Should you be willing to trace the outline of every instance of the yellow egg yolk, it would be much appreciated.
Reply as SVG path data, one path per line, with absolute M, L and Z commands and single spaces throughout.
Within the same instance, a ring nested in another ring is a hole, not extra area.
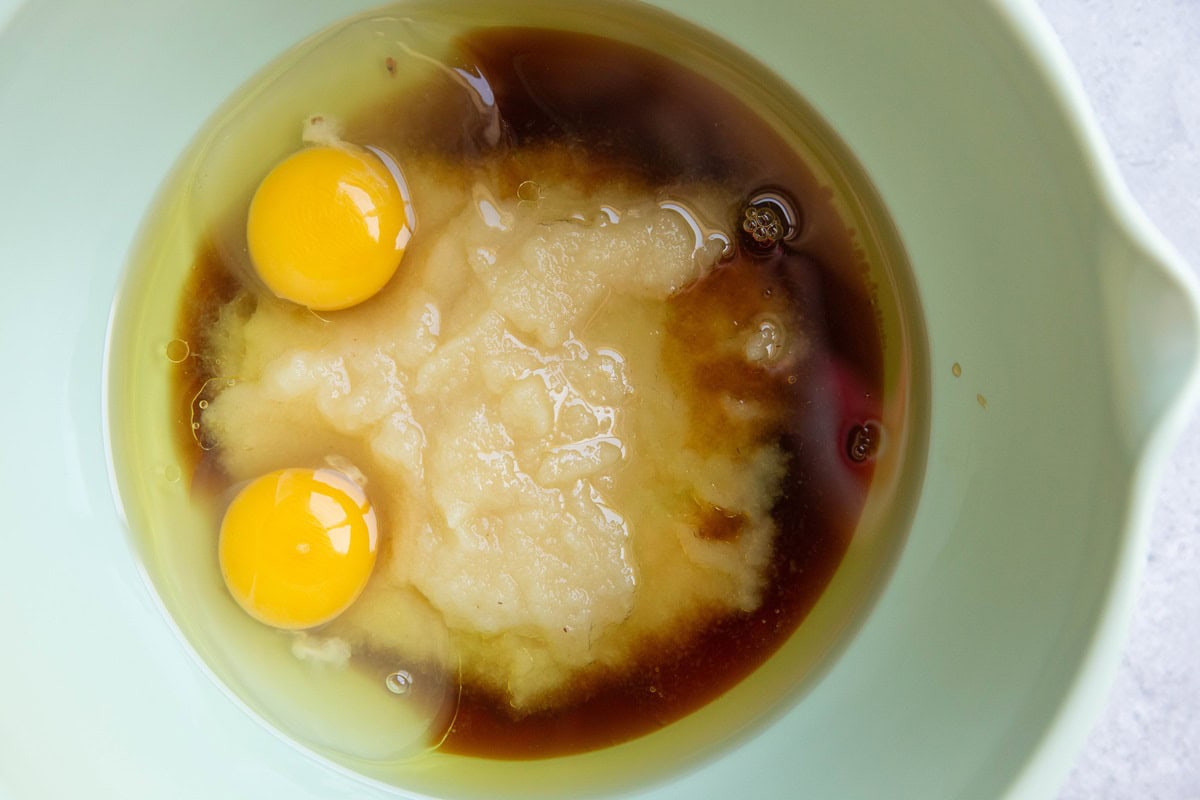
M 282 629 L 305 629 L 330 621 L 352 604 L 366 584 L 376 559 L 378 535 L 374 511 L 360 486 L 338 471 L 295 468 L 276 471 L 255 479 L 237 495 L 225 513 L 220 531 L 218 559 L 228 590 L 247 613 L 264 623 Z
M 353 306 L 373 296 L 389 281 L 399 266 L 409 235 L 409 218 L 400 186 L 379 157 L 367 151 L 338 146 L 313 146 L 295 153 L 276 165 L 260 184 L 252 200 L 247 221 L 247 235 L 250 258 L 263 283 L 278 296 L 316 310 L 336 310 Z

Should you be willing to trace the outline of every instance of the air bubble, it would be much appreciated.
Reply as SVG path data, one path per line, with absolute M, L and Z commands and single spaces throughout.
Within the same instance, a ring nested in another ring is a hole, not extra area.
M 780 192 L 766 191 L 755 194 L 748 199 L 743 215 L 741 229 L 746 235 L 746 243 L 755 250 L 771 250 L 782 242 L 794 239 L 799 233 L 800 217 L 795 204 L 790 198 Z
M 783 237 L 784 229 L 783 224 L 775 210 L 769 206 L 757 206 L 751 205 L 745 211 L 742 226 L 743 231 L 751 235 L 752 239 L 757 243 L 764 246 L 771 247 L 778 243 Z
M 517 190 L 517 195 L 520 205 L 524 206 L 531 205 L 537 206 L 544 197 L 542 186 L 536 182 L 531 180 L 526 180 L 519 184 Z
M 863 463 L 875 458 L 879 451 L 882 437 L 882 433 L 879 423 L 872 421 L 868 421 L 852 427 L 847 436 L 847 455 L 854 463 Z
M 197 445 L 203 450 L 210 450 L 215 447 L 215 443 L 212 439 L 211 432 L 205 431 L 210 435 L 201 435 L 200 431 L 204 429 L 202 417 L 210 407 L 213 400 L 219 396 L 222 387 L 228 388 L 234 386 L 237 382 L 236 378 L 215 377 L 206 380 L 192 397 L 191 402 L 190 425 L 193 438 Z
M 405 695 L 411 690 L 413 681 L 411 674 L 404 670 L 399 670 L 386 676 L 385 681 L 386 688 L 392 693 L 398 695 Z
M 167 464 L 162 469 L 162 477 L 169 483 L 176 483 L 182 478 L 182 472 L 179 466 L 172 464 Z
M 187 341 L 177 338 L 171 340 L 166 344 L 164 349 L 166 358 L 173 363 L 183 363 L 190 355 L 190 347 Z

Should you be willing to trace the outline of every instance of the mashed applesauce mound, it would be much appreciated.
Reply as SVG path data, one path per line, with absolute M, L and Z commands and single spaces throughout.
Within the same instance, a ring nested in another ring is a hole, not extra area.
M 224 306 L 215 333 L 215 373 L 237 379 L 207 408 L 202 421 L 232 479 L 245 480 L 283 466 L 320 463 L 329 453 L 359 472 L 379 515 L 383 542 L 374 576 L 354 606 L 307 640 L 338 639 L 334 649 L 404 663 L 447 661 L 469 683 L 504 698 L 518 715 L 552 707 L 653 647 L 667 646 L 719 614 L 757 607 L 775 530 L 770 514 L 785 467 L 777 445 L 716 430 L 701 453 L 689 432 L 690 395 L 663 361 L 667 300 L 714 267 L 725 243 L 710 224 L 732 218 L 735 200 L 703 186 L 679 189 L 687 204 L 665 201 L 635 181 L 569 163 L 553 153 L 526 152 L 516 163 L 486 167 L 467 185 L 461 170 L 419 161 L 405 166 L 417 214 L 417 231 L 393 284 L 361 307 L 322 315 L 267 296 L 243 294 Z M 452 656 L 434 645 L 442 626 L 449 632 Z M 717 536 L 706 520 L 729 520 Z M 731 342 L 751 353 L 753 342 Z

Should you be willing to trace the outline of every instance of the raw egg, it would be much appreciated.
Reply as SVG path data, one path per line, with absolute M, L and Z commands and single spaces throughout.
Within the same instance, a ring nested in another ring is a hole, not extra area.
M 239 492 L 225 513 L 219 537 L 219 559 L 223 578 L 233 597 L 246 612 L 263 623 L 282 629 L 305 629 L 330 621 L 353 603 L 366 584 L 376 559 L 378 535 L 375 513 L 361 486 L 335 470 L 294 468 L 275 471 L 255 479 Z
M 260 278 L 275 295 L 316 310 L 337 310 L 356 305 L 376 294 L 395 275 L 410 234 L 409 214 L 399 180 L 376 153 L 348 146 L 323 145 L 309 147 L 288 157 L 274 167 L 261 182 L 250 204 L 246 234 L 251 261 Z

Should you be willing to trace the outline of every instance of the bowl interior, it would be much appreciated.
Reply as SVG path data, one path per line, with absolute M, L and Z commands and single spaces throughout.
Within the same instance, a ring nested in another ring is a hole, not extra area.
M 116 479 L 135 551 L 163 605 L 200 660 L 253 713 L 321 756 L 389 784 L 444 797 L 490 797 L 498 793 L 537 797 L 601 795 L 658 782 L 753 735 L 796 703 L 852 637 L 883 585 L 904 540 L 923 476 L 928 415 L 927 352 L 915 290 L 894 228 L 851 155 L 799 98 L 754 63 L 744 64 L 722 42 L 665 16 L 623 4 L 599 4 L 570 13 L 553 3 L 526 2 L 519 9 L 488 3 L 453 4 L 442 1 L 374 12 L 321 33 L 314 41 L 339 53 L 338 69 L 291 52 L 268 67 L 230 100 L 188 149 L 164 185 L 136 245 L 114 309 L 109 346 L 109 435 Z M 699 710 L 652 733 L 604 750 L 563 757 L 515 762 L 420 752 L 427 727 L 442 724 L 390 703 L 377 678 L 352 670 L 313 679 L 311 665 L 292 656 L 291 639 L 252 621 L 227 597 L 215 558 L 214 522 L 204 508 L 189 500 L 189 466 L 179 452 L 175 415 L 181 413 L 173 377 L 187 350 L 178 333 L 178 303 L 211 230 L 206 216 L 224 217 L 248 202 L 263 168 L 295 149 L 297 121 L 315 112 L 342 119 L 388 101 L 396 92 L 397 76 L 384 75 L 378 66 L 393 56 L 401 78 L 412 71 L 405 44 L 427 48 L 438 25 L 465 27 L 546 25 L 610 37 L 663 52 L 727 87 L 804 152 L 819 185 L 836 190 L 838 205 L 871 272 L 865 278 L 876 296 L 875 319 L 885 349 L 878 422 L 888 433 L 856 531 L 833 577 L 797 631 L 750 677 Z M 304 91 L 278 91 L 283 81 Z
M 1014 785 L 1039 746 L 1053 757 L 1025 775 L 1021 796 L 1050 793 L 1097 689 L 1077 690 L 1081 668 L 1089 675 L 1115 658 L 1114 611 L 1119 618 L 1137 548 L 1126 531 L 1144 505 L 1145 475 L 1137 460 L 1195 361 L 1195 317 L 1190 299 L 1171 304 L 1179 288 L 1121 209 L 1030 38 L 1026 7 L 984 3 L 762 2 L 749 13 L 741 3 L 664 0 L 659 4 L 729 38 L 797 88 L 845 140 L 871 176 L 899 229 L 913 266 L 930 340 L 932 404 L 928 470 L 908 543 L 875 610 L 833 668 L 794 709 L 736 751 L 652 792 L 655 797 L 781 796 L 801 785 L 811 797 L 997 797 Z M 388 790 L 361 784 L 296 750 L 244 716 L 176 645 L 131 557 L 108 491 L 100 405 L 104 327 L 126 253 L 157 185 L 209 113 L 254 71 L 293 42 L 365 4 L 294 2 L 163 4 L 130 0 L 117 11 L 81 0 L 28 2 L 0 33 L 0 99 L 9 146 L 0 157 L 0 185 L 25 187 L 5 200 L 0 250 L 5 263 L 37 265 L 7 278 L 0 355 L 28 389 L 5 400 L 12 428 L 4 468 L 17 544 L 0 575 L 23 604 L 4 612 L 8 632 L 36 657 L 4 660 L 0 673 L 21 726 L 0 732 L 0 786 L 14 794 L 37 796 L 175 796 L 182 781 L 195 796 L 387 797 Z M 1142 359 L 1128 332 L 1154 328 L 1148 348 L 1170 343 L 1171 359 Z

